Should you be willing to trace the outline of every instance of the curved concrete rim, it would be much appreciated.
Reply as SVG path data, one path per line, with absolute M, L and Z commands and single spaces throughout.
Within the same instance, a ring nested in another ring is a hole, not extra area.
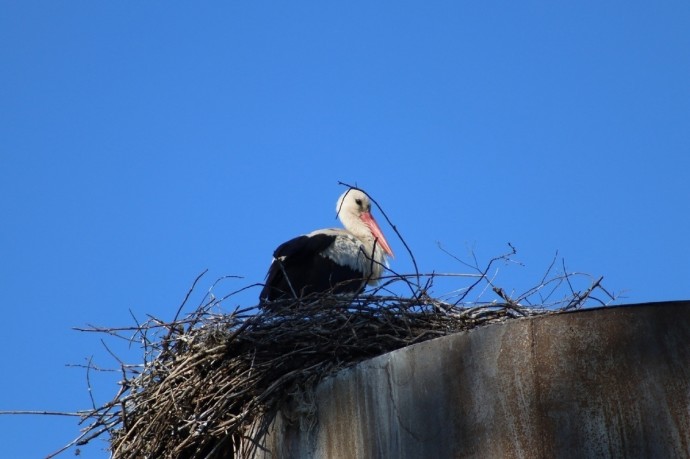
M 427 341 L 370 359 L 321 382 L 315 393 L 316 418 L 313 428 L 303 428 L 310 422 L 288 422 L 280 415 L 264 442 L 267 449 L 259 456 L 286 458 L 433 458 L 690 457 L 690 301 L 668 301 L 586 309 L 508 321 Z

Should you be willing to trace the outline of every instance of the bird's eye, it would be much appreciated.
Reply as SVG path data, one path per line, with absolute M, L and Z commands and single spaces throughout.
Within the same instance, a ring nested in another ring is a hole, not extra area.
M 356 199 L 355 201 L 358 206 L 362 206 L 362 199 L 358 199 L 360 198 Z

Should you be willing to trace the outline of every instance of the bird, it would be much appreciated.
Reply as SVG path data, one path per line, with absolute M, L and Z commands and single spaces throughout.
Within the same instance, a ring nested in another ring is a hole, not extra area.
M 320 229 L 294 238 L 279 245 L 275 251 L 259 299 L 262 304 L 278 300 L 303 298 L 311 294 L 329 292 L 337 294 L 344 293 L 361 293 L 367 284 L 375 285 L 387 265 L 387 257 L 393 257 L 393 252 L 371 212 L 371 200 L 365 192 L 357 188 L 350 188 L 339 197 L 336 206 L 336 212 L 345 229 L 335 228 Z

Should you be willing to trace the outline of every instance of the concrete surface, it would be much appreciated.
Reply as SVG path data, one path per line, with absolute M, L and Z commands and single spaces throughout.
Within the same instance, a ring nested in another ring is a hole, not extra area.
M 621 306 L 510 321 L 421 343 L 371 359 L 322 382 L 316 390 L 316 418 L 303 419 L 317 422 L 311 429 L 305 427 L 309 422 L 288 422 L 280 415 L 264 444 L 274 454 L 266 453 L 262 457 L 285 458 L 664 458 L 690 457 L 690 301 Z

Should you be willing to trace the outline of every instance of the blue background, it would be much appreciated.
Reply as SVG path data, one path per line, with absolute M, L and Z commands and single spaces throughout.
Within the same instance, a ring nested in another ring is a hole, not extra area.
M 506 251 L 508 241 L 518 248 L 517 262 L 498 266 L 497 284 L 516 294 L 538 283 L 557 251 L 570 270 L 604 277 L 604 285 L 624 303 L 690 298 L 690 261 L 687 175 L 690 171 L 690 3 L 684 1 L 476 2 L 116 2 L 1 0 L 0 7 L 0 301 L 4 318 L 0 410 L 77 410 L 91 407 L 84 369 L 65 366 L 85 364 L 90 357 L 100 368 L 118 368 L 96 335 L 71 330 L 84 325 L 123 326 L 151 315 L 170 321 L 195 277 L 208 268 L 188 309 L 223 275 L 244 275 L 244 279 L 225 279 L 216 289 L 224 293 L 263 280 L 273 249 L 286 239 L 319 228 L 337 225 L 334 206 L 344 181 L 364 187 L 379 202 L 412 249 L 422 272 L 470 272 L 438 246 L 467 261 L 473 252 L 481 264 Z M 43 457 L 78 434 L 75 418 L 0 415 L 0 449 L 5 457 Z M 94 372 L 89 376 L 97 404 L 115 395 L 119 373 Z M 376 214 L 397 256 L 390 265 L 398 272 L 411 272 L 411 259 L 378 210 Z M 114 338 L 105 340 L 113 352 L 136 364 L 139 347 Z M 438 296 L 468 285 L 467 279 L 443 280 L 434 289 Z M 256 303 L 257 288 L 229 299 L 227 308 Z M 84 457 L 107 457 L 103 440 L 81 449 Z

